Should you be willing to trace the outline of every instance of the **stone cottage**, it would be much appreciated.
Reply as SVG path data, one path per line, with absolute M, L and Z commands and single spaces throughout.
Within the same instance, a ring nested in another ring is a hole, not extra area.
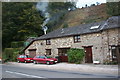
M 37 38 L 32 41 L 24 50 L 25 54 L 29 55 L 32 57 L 34 57 L 36 55 L 41 55 L 45 54 L 50 55 L 54 57 L 56 56 L 60 56 L 62 57 L 62 61 L 67 61 L 67 50 L 71 48 L 77 48 L 84 49 L 85 53 L 85 63 L 94 63 L 92 62 L 98 60 L 101 62 L 99 63 L 104 63 L 104 62 L 109 60 L 110 61 L 118 61 L 120 57 L 119 55 L 120 53 L 120 27 L 119 23 L 120 23 L 118 19 L 120 18 L 120 16 L 114 16 L 112 17 L 111 17 L 105 21 L 98 22 L 87 24 L 83 24 L 79 26 L 66 28 L 59 29 L 51 32 L 47 34 Z

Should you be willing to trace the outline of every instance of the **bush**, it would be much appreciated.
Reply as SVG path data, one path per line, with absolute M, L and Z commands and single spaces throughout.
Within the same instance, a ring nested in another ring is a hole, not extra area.
M 19 51 L 15 51 L 17 52 L 13 52 L 12 62 L 13 61 L 17 61 L 17 56 L 19 55 Z
M 16 61 L 17 55 L 19 54 L 20 48 L 5 48 L 3 55 L 4 62 L 9 61 Z
M 77 63 L 77 64 L 81 63 L 81 60 L 82 62 L 84 57 L 85 53 L 84 55 L 84 50 L 82 49 L 70 48 L 72 49 L 68 50 L 67 55 L 68 53 L 68 62 L 73 63 Z

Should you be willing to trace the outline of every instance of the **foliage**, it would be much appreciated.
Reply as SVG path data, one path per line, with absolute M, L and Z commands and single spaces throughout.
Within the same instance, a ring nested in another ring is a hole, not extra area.
M 19 51 L 17 51 L 13 52 L 12 62 L 13 61 L 17 61 L 17 56 L 19 55 Z
M 85 53 L 84 55 L 84 50 L 82 49 L 70 48 L 72 49 L 68 50 L 67 55 L 68 53 L 68 61 L 71 63 L 81 63 L 82 59 L 83 60 Z
M 74 9 L 72 8 L 76 8 L 76 3 L 72 2 L 57 2 L 53 3 L 49 3 L 48 8 L 49 13 L 52 14 L 53 14 L 62 10 L 63 11 L 64 10 L 68 10 L 69 8 Z
M 48 11 L 50 14 L 50 18 L 51 16 L 50 20 L 47 25 L 47 26 L 51 27 L 48 29 L 51 29 L 50 32 L 52 29 L 50 28 L 54 27 L 52 26 L 56 27 L 58 27 L 56 26 L 62 22 L 65 15 L 66 14 L 69 12 L 68 9 L 72 9 L 70 10 L 76 9 L 75 3 L 76 4 L 75 2 L 52 2 L 54 3 L 49 3 L 48 6 Z
M 64 23 L 63 28 L 68 28 L 70 26 L 66 23 Z
M 120 2 L 108 2 L 106 3 L 107 5 L 107 13 L 111 16 L 119 16 L 120 14 Z
M 34 35 L 42 35 L 43 33 L 41 26 L 41 25 L 43 21 L 43 17 L 41 17 L 39 12 L 37 10 L 35 6 L 35 3 L 31 2 L 18 2 L 20 3 L 16 2 L 12 2 L 8 3 L 2 3 L 2 11 L 3 9 L 2 14 L 3 14 L 2 16 L 2 20 L 3 24 L 2 25 L 3 29 L 2 27 L 3 35 L 2 37 L 3 41 L 3 48 L 8 47 L 10 47 L 12 41 L 21 41 L 25 40 L 27 36 Z
M 8 61 L 16 61 L 17 56 L 20 52 L 19 53 L 20 49 L 21 48 L 5 48 L 4 51 L 3 55 L 3 59 L 5 62 Z
M 25 46 L 24 45 L 24 41 L 16 41 L 18 42 L 15 41 L 13 42 L 11 42 L 11 48 L 17 48 Z
M 95 4 L 91 4 L 91 6 L 95 6 Z

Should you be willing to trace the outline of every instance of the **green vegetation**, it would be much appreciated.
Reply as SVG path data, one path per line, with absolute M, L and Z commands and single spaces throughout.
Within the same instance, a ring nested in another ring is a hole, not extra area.
M 64 23 L 63 28 L 68 28 L 70 26 L 66 23 Z
M 119 16 L 120 14 L 120 2 L 107 2 L 107 13 L 111 16 Z
M 4 51 L 3 56 L 2 54 L 3 60 L 4 62 L 11 61 L 16 61 L 16 59 L 20 52 L 18 52 L 22 49 L 18 48 L 5 48 Z
M 8 3 L 4 2 L 2 4 L 2 14 L 1 13 L 0 16 L 1 19 L 1 16 L 2 15 L 2 30 L 0 30 L 0 34 L 2 34 L 2 36 L 0 36 L 1 39 L 2 37 L 2 47 L 4 52 L 3 57 L 6 60 L 15 61 L 16 57 L 16 56 L 24 46 L 25 44 L 26 46 L 30 43 L 26 42 L 27 43 L 23 42 L 29 37 L 37 37 L 43 35 L 43 31 L 41 25 L 42 25 L 44 20 L 45 20 L 45 17 L 42 16 L 41 11 L 38 11 L 36 7 L 36 3 L 32 2 L 6 2 Z M 61 27 L 65 28 L 78 25 L 83 24 L 100 21 L 104 20 L 108 18 L 108 16 L 116 16 L 120 15 L 120 6 L 119 8 L 120 2 L 109 2 L 109 3 L 96 6 L 97 5 L 91 5 L 93 6 L 89 8 L 90 10 L 89 9 L 88 11 L 88 7 L 83 9 L 76 9 L 75 4 L 76 3 L 66 2 L 68 3 L 60 2 L 54 3 L 50 2 L 48 5 L 47 12 L 50 13 L 50 19 L 47 25 L 49 28 L 48 27 L 48 32 L 49 32 Z M 70 49 L 68 52 L 69 58 L 69 62 L 71 62 L 80 63 L 82 60 L 84 56 L 84 51 L 80 49 Z M 71 9 L 71 11 L 67 10 L 70 9 Z M 0 23 L 1 23 L 1 21 L 0 19 Z M 106 12 L 107 10 L 107 14 Z M 77 10 L 74 10 L 75 9 Z
M 105 20 L 109 17 L 108 13 L 107 15 L 106 4 L 102 4 L 100 5 L 96 5 L 88 7 L 83 8 L 81 9 L 77 9 L 70 11 L 63 17 L 63 21 L 59 23 L 58 28 L 63 28 L 66 23 L 70 26 L 68 27 L 80 26 L 78 25 L 85 24 L 93 22 L 97 22 Z
M 81 63 L 81 60 L 82 62 L 84 57 L 85 53 L 84 55 L 84 50 L 82 49 L 70 48 L 72 49 L 68 50 L 67 55 L 68 53 L 68 62 L 73 63 L 77 63 L 77 64 Z
M 63 21 L 65 20 L 63 20 L 66 14 L 68 14 L 69 10 L 68 12 L 68 9 L 74 10 L 72 9 L 76 9 L 76 5 L 75 7 L 76 3 L 74 2 L 55 2 L 53 3 L 49 3 L 48 5 L 48 9 L 47 10 L 49 14 L 50 12 L 50 20 L 47 25 L 47 26 L 51 27 L 49 28 L 50 30 L 48 31 L 52 31 L 54 27 L 54 29 L 60 28 L 58 27 Z
M 17 41 L 19 42 L 13 41 L 15 42 L 11 42 L 11 48 L 19 48 L 24 46 L 24 41 Z
M 40 13 L 37 11 L 36 7 L 36 3 L 30 2 L 18 2 L 20 3 L 15 2 L 5 3 L 3 1 L 2 6 L 2 11 L 3 9 L 2 14 L 3 14 L 2 17 L 2 30 L 3 34 L 2 38 L 3 40 L 2 44 L 3 42 L 2 46 L 3 44 L 3 49 L 7 47 L 11 47 L 11 42 L 16 41 L 22 41 L 26 40 L 27 37 L 33 35 L 40 36 L 38 35 L 43 35 L 43 32 L 41 26 L 42 23 L 44 18 L 41 15 L 40 17 Z
M 42 25 L 44 20 L 45 20 L 45 17 L 42 16 L 40 11 L 37 10 L 36 5 L 38 3 L 30 2 L 11 2 L 5 3 L 3 1 L 2 6 L 2 23 L 2 41 L 3 55 L 3 59 L 7 61 L 15 61 L 16 57 L 16 56 L 20 51 L 24 47 L 30 43 L 25 42 L 26 39 L 30 37 L 37 37 L 43 35 L 43 31 L 41 25 Z M 63 17 L 66 12 L 67 10 L 68 12 L 68 8 L 72 8 L 73 7 L 73 3 L 68 2 L 68 3 L 59 2 L 57 3 L 49 3 L 48 6 L 48 11 L 50 14 L 50 15 L 52 18 L 51 22 L 47 24 L 51 27 L 51 26 L 55 26 Z M 51 28 L 49 28 L 49 31 L 53 29 Z M 58 15 L 59 12 L 59 17 Z

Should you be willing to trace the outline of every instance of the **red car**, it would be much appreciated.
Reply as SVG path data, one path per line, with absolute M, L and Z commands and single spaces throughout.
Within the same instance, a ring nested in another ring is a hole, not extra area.
M 50 64 L 54 64 L 58 62 L 59 61 L 55 58 L 48 57 L 44 56 L 36 56 L 33 58 L 33 62 L 34 64 L 41 63 Z
M 25 63 L 29 62 L 33 62 L 33 58 L 28 57 L 30 56 L 24 55 L 20 55 L 17 59 L 18 62 L 25 62 Z

